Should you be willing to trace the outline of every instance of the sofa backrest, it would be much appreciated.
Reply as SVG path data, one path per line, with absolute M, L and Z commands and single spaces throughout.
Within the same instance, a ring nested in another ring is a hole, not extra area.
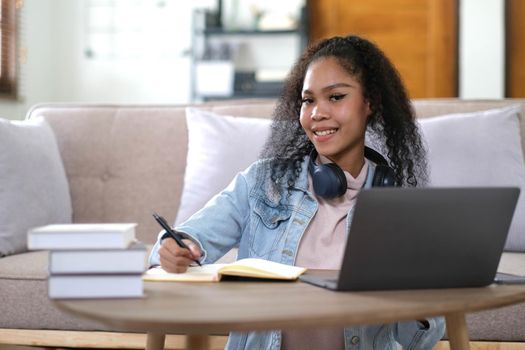
M 137 237 L 148 244 L 155 241 L 159 228 L 151 215 L 154 210 L 163 214 L 169 222 L 173 222 L 178 210 L 182 191 L 188 142 L 185 115 L 185 106 L 112 105 L 46 104 L 40 104 L 30 110 L 27 117 L 43 116 L 51 125 L 56 135 L 69 183 L 73 209 L 73 222 L 137 222 Z M 440 99 L 436 100 L 414 100 L 417 115 L 422 118 L 452 113 L 482 110 L 517 103 L 522 105 L 522 121 L 525 114 L 525 99 L 486 101 L 464 101 L 457 99 Z M 275 100 L 237 100 L 202 104 L 197 107 L 225 115 L 268 118 L 273 113 Z M 522 127 L 522 140 L 525 149 L 525 127 Z
M 73 223 L 103 222 L 137 222 L 137 238 L 147 243 L 154 243 L 160 228 L 151 216 L 153 211 L 159 212 L 170 222 L 174 221 L 179 205 L 182 190 L 188 142 L 184 106 L 81 105 L 80 104 L 38 104 L 28 112 L 27 118 L 42 116 L 49 122 L 55 133 L 69 183 L 73 210 Z M 271 116 L 275 102 L 268 100 L 246 100 L 234 103 L 224 102 L 208 103 L 198 107 L 225 115 L 241 115 L 247 117 Z

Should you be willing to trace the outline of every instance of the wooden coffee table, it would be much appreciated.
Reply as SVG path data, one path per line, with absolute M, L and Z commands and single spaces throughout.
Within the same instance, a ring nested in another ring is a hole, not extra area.
M 165 334 L 187 334 L 187 349 L 206 349 L 209 343 L 208 336 L 212 334 L 226 334 L 230 331 L 252 331 L 256 330 L 314 328 L 322 326 L 348 326 L 386 323 L 440 316 L 445 316 L 451 349 L 456 350 L 470 349 L 465 317 L 465 313 L 509 305 L 525 301 L 525 285 L 494 285 L 483 288 L 369 292 L 334 292 L 300 282 L 242 282 L 199 283 L 145 282 L 145 297 L 141 299 L 68 300 L 54 301 L 59 308 L 78 317 L 95 320 L 114 327 L 148 334 L 146 349 L 161 350 L 164 346 Z

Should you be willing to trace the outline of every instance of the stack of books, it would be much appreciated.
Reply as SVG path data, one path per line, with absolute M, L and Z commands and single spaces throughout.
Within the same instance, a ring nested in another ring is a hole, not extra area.
M 28 230 L 28 250 L 49 250 L 49 268 L 48 293 L 50 298 L 102 298 L 143 297 L 142 273 L 145 271 L 146 251 L 145 245 L 135 240 L 135 224 L 131 223 L 121 224 L 61 224 L 43 226 Z

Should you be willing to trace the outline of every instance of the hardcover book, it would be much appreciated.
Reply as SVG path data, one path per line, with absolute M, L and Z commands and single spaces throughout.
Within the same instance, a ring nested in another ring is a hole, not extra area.
M 92 274 L 99 273 L 103 274 L 118 273 L 143 273 L 146 268 L 146 248 L 144 244 L 136 242 L 131 244 L 127 249 L 111 249 L 95 250 L 91 249 L 79 250 L 54 250 L 49 252 L 49 272 L 52 274 L 84 274 L 88 273 Z
M 115 275 L 107 274 L 105 275 L 51 275 L 48 280 L 48 294 L 50 299 L 66 299 L 89 298 L 134 298 L 143 296 L 143 283 L 141 274 L 121 274 Z
M 105 223 L 101 224 L 59 224 L 49 225 L 33 228 L 28 231 L 28 250 L 47 250 L 76 249 L 126 249 L 135 239 L 135 223 Z

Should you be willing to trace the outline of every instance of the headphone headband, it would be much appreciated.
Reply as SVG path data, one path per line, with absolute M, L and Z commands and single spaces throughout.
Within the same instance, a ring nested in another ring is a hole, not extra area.
M 364 148 L 364 157 L 379 165 L 389 166 L 387 161 L 380 153 L 373 149 L 366 146 Z

